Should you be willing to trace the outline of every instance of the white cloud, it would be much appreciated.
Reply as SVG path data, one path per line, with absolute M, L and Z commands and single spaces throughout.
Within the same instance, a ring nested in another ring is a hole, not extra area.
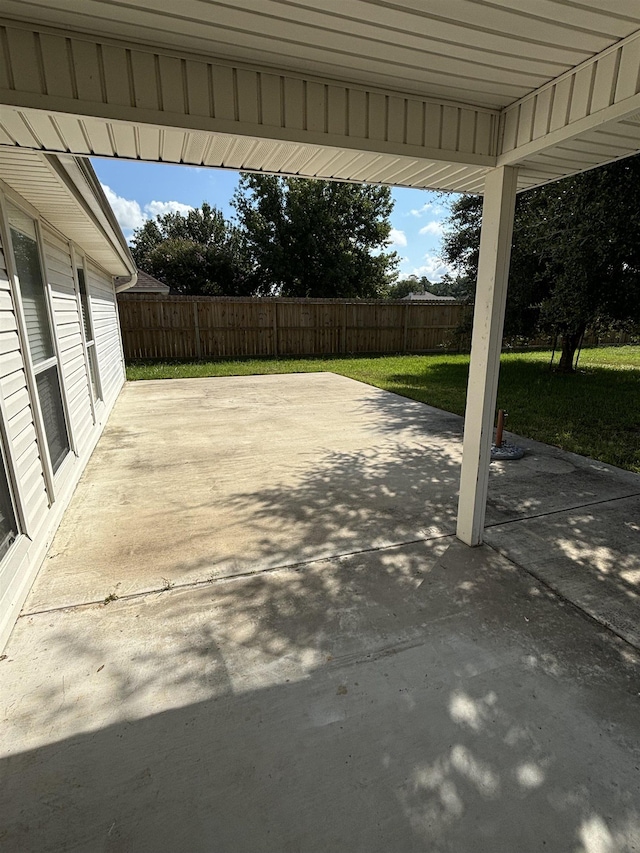
M 131 230 L 141 226 L 147 217 L 142 211 L 138 202 L 134 200 L 126 199 L 118 195 L 109 187 L 103 184 L 102 187 L 105 193 L 107 199 L 113 210 L 120 227 L 124 230 Z
M 419 234 L 424 235 L 430 234 L 437 235 L 442 235 L 444 228 L 443 223 L 436 220 L 434 220 L 429 222 L 419 230 Z
M 423 258 L 424 262 L 421 266 L 412 268 L 409 273 L 418 277 L 425 276 L 432 282 L 440 282 L 445 274 L 455 275 L 456 271 L 454 267 L 444 262 L 439 256 L 434 253 L 428 253 Z
M 194 207 L 177 201 L 163 201 L 153 200 L 142 208 L 136 200 L 125 198 L 116 194 L 109 186 L 102 184 L 102 188 L 120 226 L 128 240 L 131 237 L 133 230 L 142 226 L 146 220 L 172 212 L 177 212 L 185 215 Z
M 407 245 L 407 239 L 405 233 L 401 230 L 391 228 L 389 236 L 389 242 L 391 246 L 406 247 Z
M 423 215 L 430 214 L 434 216 L 438 216 L 449 212 L 447 206 L 437 202 L 426 202 L 422 207 L 409 210 L 409 214 L 417 218 L 421 218 Z
M 185 215 L 191 210 L 193 210 L 192 206 L 175 201 L 168 201 L 164 202 L 155 200 L 147 204 L 144 208 L 145 213 L 151 218 L 154 218 L 158 215 L 163 215 L 175 212 Z

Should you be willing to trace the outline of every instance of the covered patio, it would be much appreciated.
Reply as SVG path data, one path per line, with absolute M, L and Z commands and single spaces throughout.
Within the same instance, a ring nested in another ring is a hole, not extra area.
M 73 499 L 1 662 L 4 695 L 0 799 L 2 851 L 257 851 L 520 850 L 631 851 L 640 844 L 638 672 L 638 555 L 628 518 L 637 517 L 640 477 L 530 441 L 522 462 L 492 464 L 486 545 L 471 550 L 454 537 L 463 422 L 454 416 L 331 373 L 129 383 L 125 388 Z
M 0 662 L 4 705 L 0 843 L 4 851 L 412 851 L 630 851 L 640 847 L 637 654 L 638 478 L 531 443 L 525 461 L 511 468 L 489 464 L 516 193 L 640 151 L 640 14 L 634 2 L 470 0 L 421 2 L 270 0 L 106 3 L 92 0 L 4 0 L 0 33 L 0 166 L 10 167 L 11 189 L 31 203 L 40 189 L 34 176 L 39 166 L 79 171 L 72 155 L 111 157 L 485 194 L 464 442 L 460 419 L 336 377 L 273 377 L 128 386 L 119 400 Z
M 28 199 L 36 190 L 29 171 L 49 152 L 65 155 L 98 156 L 483 194 L 484 202 L 460 493 L 456 527 L 458 539 L 473 547 L 483 541 L 491 439 L 494 417 L 516 193 L 634 154 L 640 150 L 640 13 L 635 2 L 541 0 L 539 9 L 524 0 L 471 0 L 387 3 L 382 0 L 352 0 L 347 7 L 335 0 L 246 0 L 234 2 L 190 0 L 178 10 L 165 0 L 136 0 L 116 7 L 101 0 L 85 0 L 80 14 L 71 0 L 5 0 L 0 27 L 0 164 L 21 155 L 14 189 Z

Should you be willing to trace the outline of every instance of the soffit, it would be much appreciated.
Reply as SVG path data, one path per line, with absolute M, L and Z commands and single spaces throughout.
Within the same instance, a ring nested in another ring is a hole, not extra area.
M 21 150 L 14 146 L 122 159 L 169 163 L 306 177 L 453 191 L 482 192 L 487 166 L 427 160 L 423 158 L 349 149 L 339 147 L 288 142 L 240 135 L 195 132 L 179 129 L 112 121 L 61 114 L 49 115 L 40 111 L 0 106 L 0 144 L 0 151 Z
M 135 267 L 132 260 L 128 266 L 122 256 L 122 250 L 114 245 L 114 235 L 109 235 L 88 211 L 84 203 L 78 196 L 87 193 L 87 187 L 77 186 L 78 194 L 61 177 L 61 173 L 54 168 L 44 155 L 34 151 L 0 146 L 0 176 L 5 183 L 33 207 L 44 220 L 77 245 L 89 256 L 112 275 L 130 275 Z
M 635 0 L 514 0 L 379 0 L 287 0 L 180 0 L 131 0 L 117 3 L 109 0 L 3 0 L 4 16 L 166 48 L 196 52 L 237 62 L 243 61 L 295 72 L 339 78 L 349 82 L 499 109 L 503 108 L 640 29 L 640 8 Z

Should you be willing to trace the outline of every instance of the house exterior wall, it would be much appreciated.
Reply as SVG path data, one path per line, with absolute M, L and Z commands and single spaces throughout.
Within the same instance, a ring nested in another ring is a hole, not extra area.
M 17 537 L 0 563 L 0 651 L 8 637 L 82 472 L 101 433 L 125 378 L 115 290 L 111 276 L 85 255 L 64 235 L 39 218 L 38 212 L 0 182 L 0 437 L 18 530 Z M 7 200 L 36 220 L 48 303 L 58 365 L 62 399 L 71 450 L 54 474 L 49 460 L 34 369 L 29 352 L 20 287 L 11 246 L 7 214 Z M 78 266 L 84 269 L 88 301 L 94 334 L 98 373 L 98 393 L 93 396 L 77 271 Z

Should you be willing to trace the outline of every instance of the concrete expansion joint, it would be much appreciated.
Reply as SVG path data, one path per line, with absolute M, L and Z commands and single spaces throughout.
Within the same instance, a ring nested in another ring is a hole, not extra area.
M 163 578 L 164 585 L 132 593 L 119 595 L 112 593 L 103 598 L 61 605 L 56 607 L 24 611 L 20 614 L 19 619 L 50 614 L 56 612 L 74 611 L 84 608 L 99 605 L 107 606 L 113 602 L 134 600 L 150 596 L 195 589 L 281 571 L 290 571 L 334 560 L 379 552 L 385 552 L 404 547 L 430 541 L 455 538 L 454 533 L 443 533 L 404 541 L 382 546 L 366 548 L 346 552 L 342 552 L 292 563 L 261 568 L 184 583 L 174 583 Z
M 502 527 L 508 525 L 565 513 L 571 511 L 579 510 L 603 504 L 609 504 L 635 497 L 640 497 L 640 492 L 633 492 L 616 498 L 605 498 L 596 500 L 589 502 L 568 507 L 563 507 L 525 516 L 520 516 L 506 520 L 486 524 L 484 529 Z

